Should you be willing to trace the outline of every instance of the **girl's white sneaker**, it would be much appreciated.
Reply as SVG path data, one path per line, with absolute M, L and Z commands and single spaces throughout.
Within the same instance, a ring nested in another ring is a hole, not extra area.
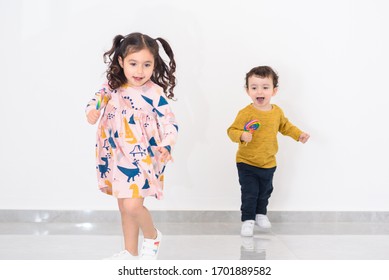
M 154 239 L 150 239 L 144 238 L 142 245 L 140 257 L 141 260 L 156 260 L 158 256 L 160 245 L 160 241 L 161 243 L 162 236 L 161 232 L 157 229 L 156 228 L 157 233 L 157 237 Z
M 103 259 L 105 260 L 135 260 L 139 259 L 138 256 L 134 256 L 126 250 L 124 250 L 108 258 Z
M 253 236 L 254 228 L 255 221 L 253 220 L 247 220 L 242 223 L 241 231 L 241 235 L 244 236 Z

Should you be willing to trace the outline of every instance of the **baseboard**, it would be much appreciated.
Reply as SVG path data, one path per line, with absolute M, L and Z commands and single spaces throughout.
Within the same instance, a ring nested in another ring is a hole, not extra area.
M 21 222 L 30 222 L 75 223 L 91 222 L 95 223 L 120 222 L 120 215 L 118 211 L 110 210 L 92 210 L 94 211 L 85 210 L 0 210 L 0 222 L 16 223 Z M 354 222 L 389 223 L 389 212 L 350 211 L 269 211 L 268 215 L 272 222 L 279 223 L 299 223 L 310 222 L 314 223 L 339 222 Z M 151 211 L 154 222 L 177 223 L 186 223 L 184 222 L 197 223 L 216 222 L 225 223 L 240 222 L 240 211 L 177 211 Z

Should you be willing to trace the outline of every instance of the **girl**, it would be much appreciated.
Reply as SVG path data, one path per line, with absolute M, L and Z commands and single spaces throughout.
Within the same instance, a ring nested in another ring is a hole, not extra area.
M 112 48 L 104 54 L 104 61 L 108 64 L 107 75 L 107 81 L 88 104 L 86 110 L 87 121 L 91 124 L 95 124 L 103 112 L 98 128 L 96 149 L 98 184 L 101 191 L 117 198 L 121 217 L 125 250 L 108 259 L 138 259 L 138 240 L 139 228 L 143 231 L 144 238 L 139 257 L 143 259 L 157 259 L 162 234 L 154 226 L 150 213 L 143 205 L 145 196 L 153 196 L 160 200 L 163 195 L 164 172 L 166 164 L 171 158 L 172 149 L 175 143 L 178 130 L 174 115 L 165 97 L 172 100 L 174 96 L 175 78 L 174 74 L 176 67 L 173 53 L 169 44 L 162 38 L 154 39 L 144 34 L 138 33 L 133 33 L 126 36 L 118 35 L 114 38 Z M 157 41 L 161 44 L 170 61 L 168 66 L 159 55 L 159 46 Z

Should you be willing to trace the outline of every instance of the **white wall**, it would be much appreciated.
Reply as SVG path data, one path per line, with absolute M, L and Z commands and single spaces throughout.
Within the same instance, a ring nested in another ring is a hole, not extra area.
M 245 73 L 255 66 L 270 65 L 280 73 L 280 90 L 274 102 L 282 107 L 292 122 L 311 134 L 311 140 L 304 145 L 279 135 L 278 169 L 275 176 L 275 189 L 268 210 L 341 211 L 389 211 L 388 132 L 387 126 L 388 88 L 386 84 L 389 61 L 388 3 L 384 0 L 360 1 L 259 0 L 215 1 L 148 0 L 144 1 L 104 1 L 0 0 L 1 105 L 0 170 L 0 209 L 93 209 L 116 209 L 116 201 L 97 191 L 94 166 L 94 143 L 96 126 L 87 125 L 83 108 L 104 79 L 103 52 L 109 49 L 114 36 L 139 31 L 154 37 L 165 37 L 172 45 L 178 63 L 176 95 L 179 101 L 172 104 L 180 124 L 180 137 L 174 154 L 175 162 L 167 170 L 165 200 L 148 199 L 147 204 L 153 210 L 239 210 L 240 196 L 234 159 L 237 146 L 227 138 L 226 131 L 240 109 L 250 102 L 243 88 Z

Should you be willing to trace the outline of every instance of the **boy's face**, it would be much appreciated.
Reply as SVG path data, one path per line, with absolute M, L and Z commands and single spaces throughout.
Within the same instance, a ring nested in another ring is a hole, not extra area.
M 260 77 L 255 75 L 248 78 L 248 87 L 246 90 L 253 102 L 254 107 L 263 111 L 267 111 L 272 109 L 270 102 L 272 97 L 276 95 L 278 88 L 274 88 L 273 81 L 271 77 Z

